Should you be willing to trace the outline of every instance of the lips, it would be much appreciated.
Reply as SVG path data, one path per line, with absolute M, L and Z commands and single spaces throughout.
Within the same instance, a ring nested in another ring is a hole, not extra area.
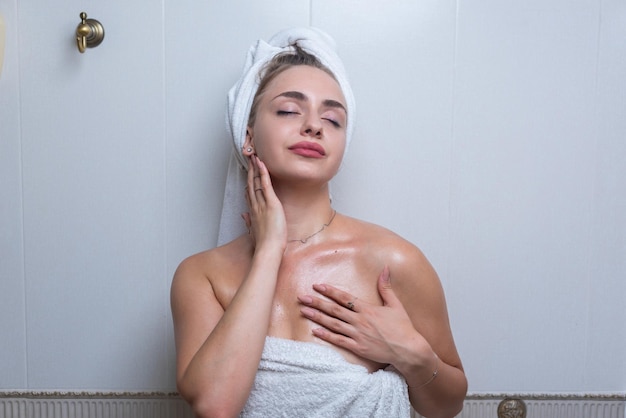
M 289 150 L 299 155 L 312 158 L 320 158 L 325 157 L 326 153 L 323 147 L 317 143 L 313 142 L 306 141 L 302 141 L 289 147 Z

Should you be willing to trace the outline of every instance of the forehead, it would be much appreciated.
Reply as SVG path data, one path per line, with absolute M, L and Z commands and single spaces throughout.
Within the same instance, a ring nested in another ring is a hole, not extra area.
M 317 97 L 322 100 L 331 99 L 338 101 L 345 105 L 346 102 L 342 91 L 336 80 L 326 72 L 317 68 L 305 65 L 298 65 L 287 69 L 275 77 L 268 85 L 266 91 L 266 96 L 271 98 L 286 91 L 299 91 L 310 97 Z

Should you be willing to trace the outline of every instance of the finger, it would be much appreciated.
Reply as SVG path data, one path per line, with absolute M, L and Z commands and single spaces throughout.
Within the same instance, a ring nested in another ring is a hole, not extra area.
M 251 168 L 248 172 L 248 176 L 249 184 L 253 189 L 259 189 L 262 185 L 261 179 L 261 175 L 259 171 L 258 158 L 255 154 L 249 157 L 249 159 Z
M 270 183 L 268 170 L 264 163 L 255 155 L 253 156 L 256 170 L 256 177 L 260 186 L 265 187 Z
M 245 189 L 245 193 L 244 193 L 248 209 L 252 209 L 252 202 L 251 197 L 253 194 L 250 189 L 249 180 L 246 181 Z M 248 173 L 250 169 L 251 166 L 249 161 L 248 163 Z
M 247 163 L 247 168 L 248 168 L 247 172 L 246 187 L 249 191 L 253 191 L 254 189 L 254 165 L 252 159 L 252 157 L 249 157 Z
M 271 180 L 270 174 L 265 164 L 255 155 L 254 157 L 256 165 L 258 170 L 258 174 L 260 182 L 260 186 L 264 194 L 265 199 L 277 199 L 272 185 Z
M 390 272 L 388 266 L 385 266 L 378 279 L 378 290 L 381 297 L 383 301 L 384 306 L 396 306 L 401 303 L 397 297 L 393 289 L 392 289 Z
M 255 211 L 259 208 L 259 203 L 263 203 L 264 198 L 262 192 L 263 190 L 260 186 L 258 171 L 254 160 L 254 156 L 250 156 L 248 162 L 247 185 L 247 191 L 246 196 L 248 200 L 248 204 L 251 209 Z
M 319 325 L 333 332 L 334 333 L 349 337 L 355 334 L 355 327 L 333 315 L 328 315 L 324 312 L 310 307 L 303 307 L 301 310 L 302 315 Z
M 355 302 L 354 306 L 350 306 L 350 302 L 343 305 L 332 300 L 307 295 L 305 296 L 299 296 L 298 299 L 302 305 L 312 309 L 330 317 L 335 318 L 347 323 L 355 323 L 356 319 L 355 315 L 359 313 L 357 310 L 357 305 Z
M 331 299 L 335 302 L 333 305 L 340 305 L 344 308 L 356 312 L 360 312 L 363 304 L 357 297 L 350 293 L 341 290 L 332 286 L 324 284 L 314 284 L 313 287 L 317 292 Z M 324 302 L 320 300 L 320 304 Z
M 262 186 L 261 185 L 261 175 L 259 171 L 258 158 L 256 155 L 254 155 L 250 157 L 253 167 L 253 184 L 255 189 L 257 189 Z
M 241 216 L 245 223 L 245 224 L 249 234 L 250 233 L 251 225 L 251 221 L 249 212 L 244 212 L 246 213 L 242 213 Z
M 348 336 L 338 333 L 333 332 L 325 328 L 319 327 L 321 328 L 315 328 L 311 331 L 315 336 L 323 340 L 336 346 L 341 347 L 353 352 L 358 353 L 358 345 L 356 341 L 352 338 Z

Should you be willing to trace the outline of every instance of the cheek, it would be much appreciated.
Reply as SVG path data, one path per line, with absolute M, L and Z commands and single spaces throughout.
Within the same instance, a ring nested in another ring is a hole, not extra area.
M 344 159 L 345 155 L 346 147 L 346 143 L 345 134 L 344 136 L 339 138 L 335 139 L 335 147 L 334 151 L 339 157 L 340 162 Z
M 287 127 L 279 125 L 275 125 L 271 127 L 256 127 L 254 131 L 255 134 L 253 143 L 257 154 L 261 157 L 261 155 L 269 155 L 280 148 L 282 143 L 289 138 L 293 136 L 293 134 Z
M 329 167 L 331 171 L 333 177 L 340 171 L 344 161 L 345 155 L 345 147 L 338 147 L 335 149 L 333 149 L 333 157 L 332 166 Z
M 271 164 L 274 159 L 274 155 L 277 153 L 275 144 L 272 140 L 273 137 L 267 136 L 265 132 L 258 132 L 254 139 L 254 153 L 266 164 Z

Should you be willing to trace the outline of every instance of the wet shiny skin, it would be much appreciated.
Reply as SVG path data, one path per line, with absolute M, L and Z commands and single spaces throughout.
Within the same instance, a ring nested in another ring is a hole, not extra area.
M 327 236 L 314 239 L 305 244 L 291 243 L 286 249 L 279 272 L 274 299 L 268 335 L 288 339 L 302 341 L 313 341 L 330 346 L 339 351 L 351 363 L 363 365 L 371 372 L 387 366 L 361 358 L 350 352 L 331 345 L 315 337 L 312 332 L 318 325 L 304 317 L 299 310 L 304 306 L 297 301 L 297 295 L 308 295 L 324 298 L 312 288 L 314 284 L 325 283 L 350 292 L 361 301 L 377 305 L 382 304 L 377 288 L 377 279 L 386 262 L 379 252 L 374 253 L 370 244 L 364 246 L 361 239 L 332 239 L 328 241 Z M 248 237 L 242 237 L 231 244 L 233 252 L 229 251 L 231 260 L 227 271 L 223 270 L 219 276 L 212 276 L 211 280 L 214 291 L 222 307 L 226 309 L 248 271 L 252 255 L 252 245 Z M 338 215 L 336 228 L 360 222 Z

